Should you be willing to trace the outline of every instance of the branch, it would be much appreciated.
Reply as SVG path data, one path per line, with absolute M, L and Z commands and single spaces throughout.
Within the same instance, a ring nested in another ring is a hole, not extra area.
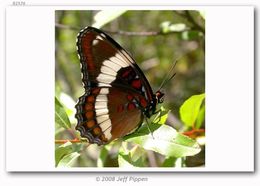
M 62 24 L 58 23 L 55 23 L 55 27 L 58 28 L 65 29 L 76 30 L 80 30 L 81 28 L 67 25 Z
M 81 143 L 83 142 L 79 139 L 76 138 L 72 140 L 55 140 L 55 144 L 63 144 L 68 142 L 75 143 Z
M 192 129 L 192 130 L 184 132 L 182 134 L 190 137 L 191 138 L 196 138 L 196 137 L 204 134 L 205 133 L 205 129 Z
M 205 34 L 205 32 L 204 28 L 203 28 L 197 23 L 188 10 L 185 10 L 185 14 L 188 21 L 193 24 L 193 28 L 194 28 L 200 31 L 204 34 Z
M 155 36 L 164 35 L 175 34 L 190 30 L 191 29 L 186 29 L 180 32 L 178 31 L 172 31 L 165 33 L 164 33 L 161 31 L 150 31 L 136 32 L 132 32 L 120 30 L 118 31 L 114 31 L 102 30 L 105 32 L 111 34 L 123 35 L 130 36 Z M 79 31 L 81 29 L 78 27 L 71 26 L 67 25 L 64 25 L 59 23 L 55 23 L 55 27 L 63 29 L 68 29 L 75 30 Z

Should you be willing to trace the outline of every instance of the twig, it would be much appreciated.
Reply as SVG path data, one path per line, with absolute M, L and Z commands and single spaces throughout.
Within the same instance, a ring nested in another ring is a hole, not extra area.
M 180 32 L 181 31 L 172 31 L 165 33 L 164 33 L 161 31 L 151 31 L 135 32 L 124 31 L 122 30 L 114 31 L 102 30 L 105 32 L 111 34 L 123 35 L 130 36 L 155 36 L 164 35 L 175 34 L 190 30 L 191 29 L 186 29 Z M 60 24 L 61 23 L 57 23 L 56 22 L 55 27 L 63 29 L 64 29 L 78 30 L 79 32 L 80 28 L 72 26 Z
M 79 139 L 76 138 L 72 140 L 55 140 L 55 144 L 63 144 L 67 142 L 76 143 L 81 143 L 83 142 Z
M 55 27 L 65 29 L 78 30 L 80 30 L 80 28 L 78 27 L 71 26 L 58 23 L 55 23 Z
M 185 14 L 188 21 L 193 24 L 193 28 L 200 30 L 204 35 L 205 33 L 204 27 L 203 29 L 194 19 L 191 15 L 189 11 L 187 10 L 185 10 Z
M 181 133 L 192 138 L 194 138 L 201 135 L 201 134 L 205 133 L 205 129 L 192 129 L 192 130 Z

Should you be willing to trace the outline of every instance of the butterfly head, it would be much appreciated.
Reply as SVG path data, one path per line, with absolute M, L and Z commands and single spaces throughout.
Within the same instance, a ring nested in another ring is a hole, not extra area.
M 162 103 L 164 100 L 164 93 L 160 92 L 162 91 L 157 91 L 155 94 L 155 95 L 157 102 L 158 103 Z

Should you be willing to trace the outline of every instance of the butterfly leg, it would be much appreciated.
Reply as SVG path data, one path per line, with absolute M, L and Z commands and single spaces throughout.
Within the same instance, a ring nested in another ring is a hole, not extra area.
M 162 114 L 162 110 L 160 109 L 156 111 L 152 114 L 158 114 L 159 113 L 159 115 L 157 115 L 155 119 L 154 120 L 154 121 L 158 119 L 159 118 L 159 120 L 157 122 L 157 123 L 161 121 Z
M 141 109 L 143 116 L 146 122 L 147 126 L 148 129 L 151 134 L 151 135 L 154 140 L 153 131 L 152 133 L 151 129 L 149 125 L 149 122 L 147 118 L 147 115 L 144 113 L 147 113 L 144 107 L 142 107 L 141 103 L 135 98 L 133 98 L 133 102 L 135 103 L 137 107 Z
M 147 126 L 148 129 L 151 134 L 152 138 L 155 139 L 153 135 L 153 133 L 150 128 L 148 120 L 146 116 L 144 114 L 144 116 Z

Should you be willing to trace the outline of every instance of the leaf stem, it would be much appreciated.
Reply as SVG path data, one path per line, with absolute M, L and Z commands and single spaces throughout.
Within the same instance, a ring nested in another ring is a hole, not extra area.
M 192 129 L 192 130 L 184 132 L 181 134 L 188 136 L 192 138 L 197 138 L 195 137 L 202 135 L 200 134 L 205 133 L 205 129 Z
M 55 144 L 63 144 L 67 142 L 76 143 L 81 143 L 83 142 L 79 139 L 76 138 L 72 140 L 66 140 L 68 139 L 64 140 L 55 140 Z

